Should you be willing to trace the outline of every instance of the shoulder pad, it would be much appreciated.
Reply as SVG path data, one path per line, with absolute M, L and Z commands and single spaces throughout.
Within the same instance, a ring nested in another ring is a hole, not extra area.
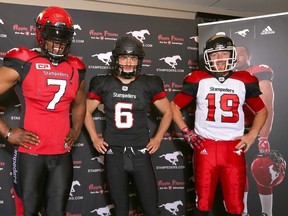
M 267 65 L 263 64 L 259 64 L 259 65 L 252 66 L 246 69 L 247 71 L 253 74 L 255 73 L 259 73 L 266 72 L 266 73 L 268 72 L 273 73 L 272 68 Z
M 13 48 L 7 52 L 7 53 L 4 58 L 15 58 L 20 59 L 24 61 L 26 61 L 37 55 L 39 55 L 34 51 L 24 47 L 19 47 L 17 48 Z
M 82 70 L 86 68 L 82 60 L 79 60 L 81 59 L 75 56 L 70 56 L 69 54 L 68 59 L 68 61 L 75 67 L 78 69 Z
M 197 82 L 206 77 L 211 77 L 211 75 L 205 71 L 196 70 L 188 74 L 184 77 L 184 82 Z

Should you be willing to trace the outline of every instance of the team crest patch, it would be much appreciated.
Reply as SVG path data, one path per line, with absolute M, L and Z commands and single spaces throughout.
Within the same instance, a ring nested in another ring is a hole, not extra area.
M 128 91 L 128 86 L 122 86 L 122 91 Z
M 218 77 L 218 81 L 220 82 L 224 82 L 225 80 L 225 78 L 221 76 L 222 77 Z

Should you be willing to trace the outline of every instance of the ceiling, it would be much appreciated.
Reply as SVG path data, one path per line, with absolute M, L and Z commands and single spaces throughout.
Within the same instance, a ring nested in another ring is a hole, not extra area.
M 84 1 L 109 3 L 116 4 L 131 6 L 138 6 L 147 7 L 147 9 L 156 9 L 154 8 L 169 10 L 174 11 L 185 12 L 199 12 L 219 14 L 226 15 L 244 17 L 252 16 L 265 15 L 274 13 L 287 12 L 288 10 L 288 0 L 224 0 L 104 0 L 100 1 L 96 0 L 84 0 Z
M 166 17 L 190 19 L 194 19 L 196 12 L 208 13 L 232 16 L 241 17 L 247 17 L 265 15 L 284 12 L 288 12 L 288 0 L 61 0 L 63 1 L 55 0 L 47 0 L 43 1 L 35 0 L 0 0 L 0 2 L 8 3 L 22 4 L 26 5 L 49 6 L 54 5 L 61 6 L 65 8 L 110 12 L 142 15 Z

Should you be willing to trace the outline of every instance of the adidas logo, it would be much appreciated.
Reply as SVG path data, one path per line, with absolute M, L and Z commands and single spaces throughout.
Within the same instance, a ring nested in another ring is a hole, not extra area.
M 206 149 L 204 149 L 199 153 L 203 155 L 208 155 L 208 153 Z
M 112 150 L 113 149 L 109 149 L 106 153 L 106 154 L 110 154 L 110 155 L 114 154 Z
M 268 26 L 264 29 L 263 29 L 261 33 L 260 34 L 260 35 L 264 35 L 275 34 L 275 31 L 269 26 Z

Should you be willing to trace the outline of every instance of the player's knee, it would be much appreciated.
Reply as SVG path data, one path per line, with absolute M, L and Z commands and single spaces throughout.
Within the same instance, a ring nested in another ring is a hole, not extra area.
M 211 210 L 212 206 L 212 202 L 210 202 L 207 200 L 199 200 L 197 204 L 197 209 L 202 212 L 209 212 Z
M 243 200 L 239 200 L 238 202 L 234 200 L 233 202 L 225 202 L 225 204 L 227 211 L 229 214 L 230 215 L 241 215 L 244 209 L 244 205 Z

